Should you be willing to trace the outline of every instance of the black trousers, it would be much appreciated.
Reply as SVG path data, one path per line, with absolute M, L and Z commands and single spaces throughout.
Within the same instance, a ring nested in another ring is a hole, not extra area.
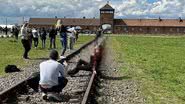
M 31 48 L 30 41 L 28 40 L 22 39 L 21 41 L 23 45 L 24 49 L 23 59 L 24 58 L 28 58 L 28 52 L 29 52 Z
M 15 39 L 18 40 L 18 34 L 15 34 Z
M 41 39 L 42 43 L 42 48 L 45 48 L 46 39 Z
M 38 47 L 38 38 L 33 38 L 34 43 L 34 47 Z
M 53 44 L 54 47 L 52 48 L 56 48 L 56 43 L 55 45 L 56 38 L 54 37 L 50 37 L 50 47 L 51 49 Z
M 68 80 L 66 78 L 62 77 L 58 77 L 58 85 L 56 86 L 50 87 L 52 88 L 47 88 L 47 89 L 42 87 L 41 85 L 40 87 L 41 91 L 45 93 L 50 92 L 60 93 L 62 90 L 67 84 Z

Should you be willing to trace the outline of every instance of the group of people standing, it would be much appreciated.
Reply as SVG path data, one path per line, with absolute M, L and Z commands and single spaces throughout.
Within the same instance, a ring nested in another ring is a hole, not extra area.
M 49 34 L 50 45 L 49 46 L 50 49 L 56 48 L 56 37 L 59 32 L 60 37 L 60 41 L 62 46 L 62 50 L 61 55 L 62 57 L 65 53 L 67 48 L 68 48 L 71 50 L 73 49 L 73 46 L 76 41 L 78 37 L 78 33 L 75 29 L 74 27 L 68 28 L 65 26 L 59 21 L 56 26 L 57 27 L 52 27 L 48 30 L 47 30 L 44 28 L 39 29 L 33 28 L 28 28 L 28 23 L 25 23 L 21 28 L 21 41 L 23 45 L 24 49 L 23 59 L 29 59 L 28 54 L 32 46 L 32 39 L 34 42 L 34 47 L 36 48 L 38 47 L 39 39 L 39 35 L 42 43 L 42 48 L 45 48 L 46 46 L 46 42 L 47 34 Z M 20 34 L 16 32 L 16 27 L 13 33 L 16 38 L 17 41 L 18 39 L 18 34 Z M 68 36 L 69 38 L 69 47 L 68 46 Z

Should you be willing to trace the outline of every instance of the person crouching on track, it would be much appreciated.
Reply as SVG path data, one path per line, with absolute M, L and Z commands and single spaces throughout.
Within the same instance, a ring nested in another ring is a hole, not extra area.
M 52 50 L 49 55 L 50 59 L 41 63 L 40 66 L 40 79 L 39 83 L 41 91 L 43 92 L 42 96 L 44 100 L 50 100 L 57 101 L 61 101 L 61 99 L 59 95 L 59 94 L 62 90 L 67 84 L 68 80 L 65 78 L 64 71 L 64 66 L 58 62 L 57 61 L 58 57 L 59 59 L 59 55 L 57 51 L 56 50 Z

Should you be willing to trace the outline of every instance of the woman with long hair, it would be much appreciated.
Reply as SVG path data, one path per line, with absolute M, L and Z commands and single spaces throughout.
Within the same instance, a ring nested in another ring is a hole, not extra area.
M 62 46 L 62 50 L 61 55 L 62 57 L 64 55 L 67 48 L 67 32 L 69 32 L 65 26 L 63 25 L 61 20 L 58 20 L 56 25 L 56 29 L 59 31 L 60 37 L 60 41 Z

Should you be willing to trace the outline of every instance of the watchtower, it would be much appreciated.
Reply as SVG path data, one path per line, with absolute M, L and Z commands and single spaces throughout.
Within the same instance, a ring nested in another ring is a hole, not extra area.
M 100 9 L 100 24 L 101 26 L 105 25 L 109 26 L 111 32 L 114 32 L 114 15 L 115 9 L 112 8 L 109 4 L 108 2 L 107 4 Z

